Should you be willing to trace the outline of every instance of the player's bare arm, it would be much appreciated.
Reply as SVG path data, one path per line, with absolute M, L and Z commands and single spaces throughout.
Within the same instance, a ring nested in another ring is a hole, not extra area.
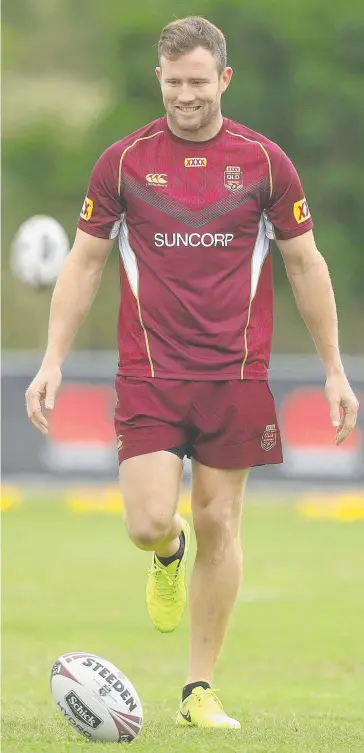
M 61 383 L 61 366 L 76 334 L 90 309 L 99 285 L 105 263 L 113 246 L 112 240 L 98 238 L 77 229 L 74 243 L 62 267 L 53 292 L 50 311 L 47 348 L 41 367 L 26 391 L 26 404 L 28 416 L 36 428 L 44 434 L 48 434 L 48 422 L 42 411 L 43 401 L 47 409 L 52 409 L 57 391 Z
M 327 378 L 325 390 L 330 407 L 331 422 L 336 428 L 336 444 L 343 442 L 357 423 L 358 402 L 346 377 L 339 350 L 338 325 L 335 299 L 327 264 L 317 248 L 312 230 L 292 239 L 276 241 L 283 258 L 288 278 L 292 287 L 298 308 L 312 336 L 325 368 Z

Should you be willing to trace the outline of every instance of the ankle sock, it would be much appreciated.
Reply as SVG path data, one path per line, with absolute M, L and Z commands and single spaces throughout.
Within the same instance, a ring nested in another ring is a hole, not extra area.
M 182 690 L 182 702 L 190 695 L 192 694 L 193 689 L 197 687 L 201 687 L 207 690 L 211 687 L 210 684 L 204 681 L 196 681 L 198 682 L 191 683 L 184 686 Z
M 180 541 L 180 545 L 178 550 L 175 554 L 168 557 L 162 557 L 155 555 L 157 559 L 162 565 L 167 566 L 173 562 L 177 559 L 181 559 L 183 556 L 185 548 L 185 535 L 182 530 L 179 537 Z

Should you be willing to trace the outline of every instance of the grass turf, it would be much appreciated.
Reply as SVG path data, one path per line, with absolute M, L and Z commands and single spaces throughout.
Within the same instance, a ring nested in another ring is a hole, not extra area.
M 114 750 L 114 744 L 89 743 L 74 732 L 57 710 L 49 692 L 49 670 L 53 661 L 63 652 L 81 650 L 97 653 L 118 665 L 134 682 L 143 703 L 145 718 L 144 729 L 132 748 L 138 753 L 229 753 L 359 753 L 364 750 L 364 666 L 363 662 L 364 570 L 363 522 L 350 523 L 306 520 L 298 516 L 294 503 L 265 505 L 249 497 L 243 519 L 245 574 L 227 641 L 214 681 L 228 713 L 242 720 L 242 731 L 181 730 L 174 727 L 174 717 L 185 676 L 188 648 L 188 615 L 174 634 L 160 635 L 149 622 L 144 601 L 145 574 L 150 556 L 135 549 L 125 537 L 121 516 L 73 514 L 52 499 L 46 502 L 30 501 L 3 514 L 3 753 L 85 753 L 94 749 L 100 753 Z

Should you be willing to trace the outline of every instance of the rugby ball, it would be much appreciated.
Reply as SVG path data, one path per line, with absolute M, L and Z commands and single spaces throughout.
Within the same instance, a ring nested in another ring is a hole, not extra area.
M 25 284 L 37 289 L 53 286 L 57 279 L 59 272 L 70 247 L 68 237 L 62 225 L 54 218 L 43 215 L 36 215 L 26 220 L 19 228 L 12 242 L 10 262 L 13 274 Z
M 66 653 L 59 657 L 52 667 L 50 681 L 53 698 L 60 712 L 76 731 L 89 741 L 118 742 L 132 742 L 141 731 L 143 722 L 142 706 L 136 690 L 128 678 L 110 662 L 96 655 L 83 652 Z

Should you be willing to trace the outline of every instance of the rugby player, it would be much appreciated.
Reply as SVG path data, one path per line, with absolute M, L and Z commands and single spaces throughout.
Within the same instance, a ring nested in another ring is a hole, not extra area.
M 273 317 L 271 240 L 278 246 L 300 312 L 309 329 L 327 374 L 325 388 L 336 445 L 343 442 L 355 425 L 358 404 L 347 379 L 339 352 L 337 312 L 327 264 L 316 247 L 309 208 L 297 171 L 284 151 L 269 139 L 221 114 L 221 98 L 232 78 L 223 33 L 206 19 L 194 16 L 170 22 L 161 32 L 157 73 L 166 114 L 114 143 L 102 154 L 93 168 L 73 245 L 58 278 L 51 303 L 48 344 L 40 370 L 26 392 L 28 418 L 45 435 L 49 426 L 42 406 L 52 410 L 61 381 L 61 366 L 96 294 L 105 263 L 117 238 L 120 261 L 121 302 L 118 323 L 119 360 L 116 381 L 115 425 L 127 534 L 138 548 L 153 552 L 147 583 L 147 606 L 152 623 L 163 633 L 176 629 L 186 604 L 185 572 L 190 536 L 189 523 L 180 517 L 177 508 L 184 457 L 192 457 L 192 517 L 198 547 L 189 590 L 190 628 L 190 660 L 177 718 L 177 725 L 240 728 L 240 723 L 226 714 L 217 693 L 212 689 L 213 673 L 225 636 L 241 580 L 242 554 L 239 533 L 244 491 L 251 466 L 282 463 L 281 441 L 274 400 L 268 383 Z

